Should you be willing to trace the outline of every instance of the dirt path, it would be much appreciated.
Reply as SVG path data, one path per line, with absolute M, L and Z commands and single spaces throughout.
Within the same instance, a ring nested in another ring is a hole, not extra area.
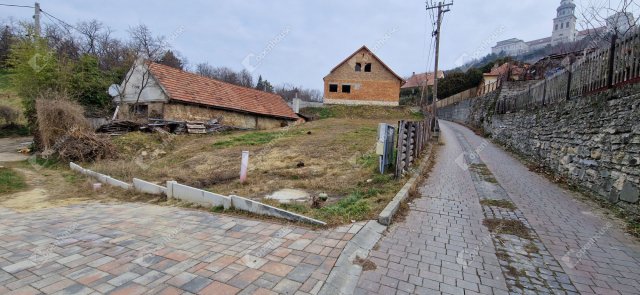
M 17 162 L 26 160 L 29 156 L 16 152 L 20 149 L 28 146 L 32 141 L 32 137 L 19 137 L 17 138 L 0 138 L 0 162 Z

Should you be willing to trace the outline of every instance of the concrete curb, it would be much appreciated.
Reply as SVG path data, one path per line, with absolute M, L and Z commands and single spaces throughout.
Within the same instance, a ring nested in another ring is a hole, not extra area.
M 180 184 L 174 181 L 167 181 L 167 196 L 171 198 L 181 199 L 182 200 L 203 206 L 207 206 L 212 207 L 222 206 L 226 209 L 229 209 L 231 206 L 231 198 L 223 195 L 213 193 L 199 189 L 193 188 L 192 187 Z
M 253 213 L 261 215 L 271 216 L 299 222 L 303 222 L 316 225 L 326 226 L 326 223 L 324 222 L 307 217 L 294 213 L 271 206 L 258 202 L 248 199 L 232 195 L 230 196 L 231 200 L 232 206 L 236 209 Z
M 82 167 L 70 161 L 69 166 L 71 170 L 76 171 L 84 175 L 96 178 L 99 182 L 127 190 L 135 190 L 143 193 L 155 195 L 166 195 L 167 197 L 181 200 L 203 206 L 210 206 L 211 207 L 222 206 L 226 209 L 234 208 L 238 210 L 253 213 L 260 215 L 276 217 L 296 222 L 302 222 L 315 225 L 326 226 L 325 222 L 314 219 L 248 199 L 236 196 L 226 196 L 179 184 L 175 181 L 167 181 L 166 187 L 149 182 L 140 179 L 134 178 L 132 184 L 127 183 Z
M 378 216 L 378 222 L 383 225 L 388 226 L 391 224 L 394 215 L 396 214 L 400 207 L 401 203 L 405 201 L 409 196 L 410 191 L 414 189 L 418 185 L 418 181 L 422 174 L 422 173 L 427 166 L 431 157 L 431 152 L 433 151 L 433 147 L 431 147 L 428 155 L 422 162 L 414 174 L 409 180 L 396 195 L 393 199 Z
M 133 185 L 134 189 L 140 192 L 155 195 L 161 195 L 165 194 L 166 196 L 167 188 L 159 185 L 142 180 L 141 179 L 133 178 Z
M 318 294 L 325 295 L 334 295 L 338 294 L 343 295 L 353 294 L 358 282 L 360 276 L 362 272 L 362 266 L 353 263 L 356 257 L 367 258 L 369 253 L 382 236 L 387 227 L 375 221 L 369 221 L 347 244 L 336 262 L 327 279 Z

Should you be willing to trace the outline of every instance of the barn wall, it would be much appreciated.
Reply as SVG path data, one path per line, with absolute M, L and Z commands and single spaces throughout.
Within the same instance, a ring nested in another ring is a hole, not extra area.
M 164 119 L 171 120 L 205 121 L 218 118 L 222 124 L 236 127 L 254 129 L 266 129 L 279 128 L 288 125 L 291 121 L 286 120 L 241 113 L 223 110 L 202 107 L 198 106 L 175 103 L 171 103 L 164 106 Z

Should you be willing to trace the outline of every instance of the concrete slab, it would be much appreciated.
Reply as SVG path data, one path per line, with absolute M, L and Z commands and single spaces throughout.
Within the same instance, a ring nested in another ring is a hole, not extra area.
M 310 194 L 305 191 L 294 189 L 282 189 L 271 194 L 266 197 L 266 199 L 271 199 L 276 200 L 280 203 L 305 202 L 310 199 Z

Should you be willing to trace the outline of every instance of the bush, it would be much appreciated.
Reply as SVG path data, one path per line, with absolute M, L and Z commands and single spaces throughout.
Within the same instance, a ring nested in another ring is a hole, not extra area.
M 79 104 L 68 99 L 64 93 L 47 91 L 39 96 L 35 103 L 37 123 L 37 129 L 41 145 L 45 149 L 50 149 L 60 140 L 71 131 L 85 132 L 90 131 L 90 125 L 88 121 L 84 116 L 84 109 Z
M 87 162 L 100 159 L 115 158 L 116 154 L 116 148 L 107 137 L 99 136 L 95 134 L 91 128 L 89 123 L 83 114 L 84 110 L 82 106 L 75 102 L 68 99 L 65 94 L 54 92 L 46 92 L 39 97 L 36 101 L 36 108 L 39 143 L 48 155 L 56 153 L 60 159 L 67 161 L 74 161 Z
M 19 111 L 16 110 L 11 107 L 7 106 L 0 106 L 0 119 L 2 119 L 6 125 L 15 124 L 17 120 L 19 117 Z

